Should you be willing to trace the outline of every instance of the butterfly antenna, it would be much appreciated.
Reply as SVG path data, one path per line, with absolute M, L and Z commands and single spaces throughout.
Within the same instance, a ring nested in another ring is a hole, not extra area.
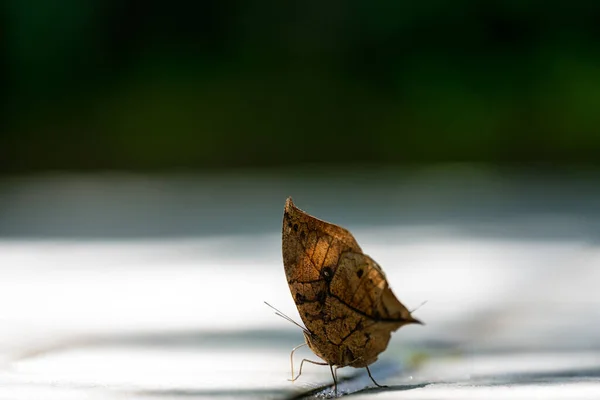
M 427 300 L 423 302 L 418 306 L 409 312 L 411 313 L 411 314 L 416 311 L 428 302 Z
M 305 332 L 310 333 L 307 329 L 279 310 L 270 304 L 265 301 L 264 302 L 264 303 L 275 311 L 275 315 L 277 315 L 290 322 L 297 326 Z

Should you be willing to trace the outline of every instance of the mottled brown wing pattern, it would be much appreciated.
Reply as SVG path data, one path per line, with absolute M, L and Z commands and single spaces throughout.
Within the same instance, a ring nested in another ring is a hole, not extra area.
M 345 229 L 310 216 L 294 206 L 289 197 L 285 204 L 282 238 L 282 245 L 285 273 L 293 297 L 303 322 L 310 333 L 307 337 L 308 344 L 317 355 L 332 365 L 341 366 L 351 365 L 358 367 L 366 366 L 375 361 L 378 354 L 386 348 L 391 332 L 408 323 L 418 322 L 396 298 L 389 287 L 382 270 L 374 260 L 364 254 L 351 233 Z
M 412 319 L 408 310 L 398 301 L 389 287 L 385 275 L 377 263 L 368 256 L 360 253 L 347 252 L 342 254 L 338 261 L 338 266 L 335 276 L 330 285 L 330 294 L 338 299 L 354 311 L 372 319 L 383 322 L 391 322 L 396 323 L 404 320 L 408 321 Z
M 295 208 L 289 199 L 284 215 L 283 234 L 283 257 L 286 276 L 292 295 L 297 306 L 301 317 L 308 330 L 316 334 L 325 334 L 324 324 L 327 312 L 328 281 L 332 277 L 337 266 L 340 254 L 347 251 L 356 250 L 360 251 L 360 247 L 345 230 L 314 218 L 306 218 L 306 214 Z

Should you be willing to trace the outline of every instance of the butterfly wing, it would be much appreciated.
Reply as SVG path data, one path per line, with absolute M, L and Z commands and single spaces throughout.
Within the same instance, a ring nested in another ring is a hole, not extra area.
M 375 361 L 379 353 L 386 349 L 392 332 L 406 324 L 420 322 L 411 316 L 409 311 L 396 297 L 389 286 L 384 273 L 376 262 L 368 256 L 361 253 L 346 252 L 340 256 L 335 275 L 329 286 L 329 293 L 332 300 L 329 304 L 328 314 L 330 318 L 326 328 L 327 334 L 331 341 L 342 344 L 345 353 L 343 362 L 356 367 L 364 367 Z
M 383 272 L 376 262 L 364 254 L 351 233 L 345 229 L 310 216 L 294 206 L 289 197 L 285 204 L 282 238 L 282 248 L 285 272 L 289 287 L 301 317 L 312 338 L 309 344 L 315 353 L 331 364 L 342 366 L 347 365 L 360 366 L 367 365 L 376 360 L 378 354 L 386 348 L 391 332 L 408 323 L 417 322 L 394 295 L 388 285 Z
M 350 233 L 345 229 L 310 216 L 294 206 L 292 199 L 288 198 L 285 205 L 282 234 L 282 249 L 285 274 L 293 297 L 303 321 L 309 331 L 315 333 L 323 333 L 323 323 L 327 316 L 327 309 L 326 305 L 329 285 L 337 267 L 340 255 L 348 251 L 361 252 L 360 248 Z

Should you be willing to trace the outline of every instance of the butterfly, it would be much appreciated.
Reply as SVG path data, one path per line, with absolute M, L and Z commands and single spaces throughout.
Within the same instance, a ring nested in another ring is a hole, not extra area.
M 390 288 L 381 267 L 372 258 L 364 254 L 352 234 L 344 228 L 318 219 L 297 208 L 290 197 L 285 202 L 282 232 L 282 251 L 285 274 L 292 295 L 305 328 L 299 325 L 303 330 L 305 343 L 292 349 L 292 382 L 301 375 L 304 362 L 329 366 L 333 377 L 335 391 L 337 395 L 337 369 L 348 366 L 359 368 L 365 367 L 374 384 L 380 386 L 373 377 L 369 367 L 387 347 L 392 332 L 404 325 L 421 322 L 411 316 L 411 312 L 398 300 Z M 301 361 L 299 374 L 294 378 L 293 367 L 293 352 L 306 344 L 324 363 L 305 359 Z M 292 320 L 277 310 L 277 314 L 287 319 Z

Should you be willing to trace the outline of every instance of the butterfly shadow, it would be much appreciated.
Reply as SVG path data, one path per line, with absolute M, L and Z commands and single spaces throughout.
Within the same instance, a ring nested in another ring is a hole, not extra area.
M 338 393 L 336 397 L 333 386 L 329 385 L 320 386 L 306 392 L 296 394 L 292 396 L 285 398 L 285 400 L 296 400 L 316 398 L 325 398 L 330 399 L 355 395 L 372 394 L 387 392 L 393 392 L 406 391 L 416 389 L 423 388 L 431 384 L 431 382 L 427 382 L 416 384 L 398 385 L 377 387 L 367 386 L 361 389 L 356 389 L 355 385 L 352 389 L 346 388 L 343 381 L 338 382 Z
M 372 393 L 393 392 L 400 391 L 404 391 L 416 389 L 423 388 L 431 384 L 431 382 L 425 382 L 416 384 L 397 385 L 377 387 L 366 387 L 363 389 L 352 392 L 346 395 L 354 395 Z

